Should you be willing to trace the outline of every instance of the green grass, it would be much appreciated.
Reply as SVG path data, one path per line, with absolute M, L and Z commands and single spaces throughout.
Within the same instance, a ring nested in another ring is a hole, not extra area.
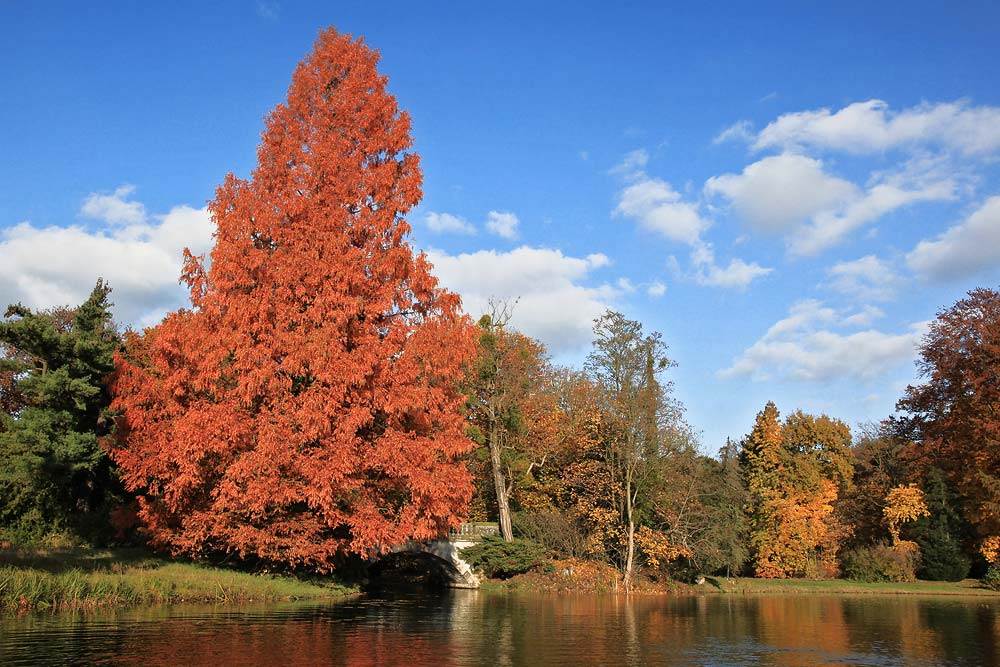
M 332 581 L 315 578 L 308 580 L 290 576 L 252 574 L 229 569 L 190 563 L 171 562 L 151 556 L 139 550 L 104 550 L 66 549 L 62 550 L 0 551 L 0 607 L 9 610 L 45 609 L 74 609 L 107 606 L 166 604 L 185 602 L 242 602 L 305 599 L 344 596 L 355 590 Z
M 727 594 L 815 594 L 819 593 L 842 594 L 883 594 L 928 595 L 1000 596 L 997 592 L 982 586 L 978 580 L 970 579 L 958 582 L 917 581 L 902 583 L 869 583 L 838 579 L 834 580 L 768 579 L 741 578 L 727 580 L 719 576 L 718 578 L 708 578 L 705 584 L 693 588 Z

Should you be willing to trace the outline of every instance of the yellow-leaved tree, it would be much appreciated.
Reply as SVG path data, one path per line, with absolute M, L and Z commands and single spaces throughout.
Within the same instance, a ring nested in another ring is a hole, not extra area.
M 921 517 L 930 515 L 925 499 L 923 491 L 913 483 L 906 485 L 900 485 L 890 490 L 886 497 L 883 512 L 884 521 L 891 535 L 894 547 L 900 543 L 900 528 L 902 524 L 917 520 Z
M 772 402 L 758 415 L 752 433 L 746 438 L 741 456 L 749 497 L 748 507 L 755 574 L 760 577 L 781 578 L 796 576 L 831 576 L 837 573 L 837 553 L 849 530 L 834 512 L 834 504 L 843 491 L 850 486 L 853 469 L 850 456 L 851 433 L 844 423 L 826 416 L 815 417 L 796 410 L 781 425 L 777 409 Z

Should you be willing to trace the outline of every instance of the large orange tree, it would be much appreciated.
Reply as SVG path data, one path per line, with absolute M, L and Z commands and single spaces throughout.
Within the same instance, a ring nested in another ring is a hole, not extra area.
M 256 168 L 248 181 L 228 175 L 209 206 L 218 231 L 210 262 L 187 253 L 182 278 L 190 288 L 191 307 L 169 314 L 160 325 L 132 338 L 117 362 L 113 406 L 120 415 L 112 452 L 127 486 L 139 496 L 139 514 L 152 543 L 185 553 L 228 552 L 298 566 L 326 569 L 338 553 L 367 553 L 404 540 L 438 535 L 459 520 L 471 495 L 471 479 L 460 459 L 473 443 L 465 437 L 458 380 L 474 349 L 474 335 L 457 296 L 440 289 L 423 254 L 416 255 L 406 240 L 410 228 L 402 217 L 422 196 L 418 156 L 411 151 L 410 119 L 386 90 L 387 79 L 377 72 L 378 54 L 359 41 L 330 29 L 321 33 L 312 52 L 297 67 L 286 100 L 267 117 Z

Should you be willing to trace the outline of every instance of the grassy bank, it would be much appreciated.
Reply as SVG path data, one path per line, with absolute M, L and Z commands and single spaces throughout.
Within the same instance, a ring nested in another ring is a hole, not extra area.
M 969 579 L 959 582 L 918 581 L 901 583 L 869 583 L 838 579 L 831 580 L 775 579 L 708 577 L 704 584 L 696 585 L 667 580 L 654 581 L 644 577 L 636 577 L 632 591 L 637 594 L 720 594 L 753 595 L 777 594 L 898 595 L 944 595 L 989 597 L 1000 601 L 1000 592 L 985 587 L 978 580 Z M 539 568 L 503 581 L 491 580 L 484 582 L 483 589 L 490 590 L 530 591 L 557 593 L 572 592 L 616 593 L 621 591 L 619 584 L 620 574 L 609 565 L 592 561 L 571 559 L 550 562 L 548 567 Z
M 767 579 L 742 578 L 729 580 L 721 578 L 708 578 L 704 585 L 689 587 L 694 590 L 727 594 L 828 594 L 933 595 L 949 595 L 978 596 L 1000 598 L 1000 593 L 982 586 L 978 580 L 968 579 L 958 582 L 920 581 L 897 583 L 868 583 L 839 579 L 833 580 Z
M 355 592 L 352 588 L 321 579 L 307 580 L 289 576 L 259 575 L 191 563 L 170 562 L 137 550 L 69 550 L 0 551 L 0 607 L 7 610 L 50 609 L 74 609 L 95 607 L 192 602 L 242 602 L 304 599 L 342 596 Z
M 636 581 L 633 588 L 634 594 L 659 594 L 788 595 L 830 594 L 841 595 L 934 595 L 975 596 L 1000 600 L 1000 593 L 982 586 L 978 580 L 970 579 L 959 582 L 942 582 L 920 581 L 904 583 L 869 583 L 844 580 L 771 580 L 747 578 L 728 580 L 721 578 L 709 578 L 703 585 L 694 585 L 668 581 L 658 582 L 643 580 Z M 531 591 L 558 593 L 572 593 L 585 592 L 608 593 L 621 592 L 614 579 L 605 575 L 599 578 L 560 577 L 539 573 L 530 573 L 502 581 L 488 580 L 482 585 L 485 590 Z

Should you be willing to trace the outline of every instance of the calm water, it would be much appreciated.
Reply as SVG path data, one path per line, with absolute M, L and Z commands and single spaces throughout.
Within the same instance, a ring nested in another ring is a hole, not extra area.
M 640 597 L 528 595 L 458 591 L 445 593 L 359 599 L 339 603 L 234 607 L 178 607 L 91 614 L 32 615 L 0 619 L 0 665 L 124 665 L 201 667 L 303 665 L 398 666 L 523 665 L 669 665 L 674 666 L 811 665 L 963 665 L 985 667 L 1000 665 L 1000 602 L 969 599 L 894 597 Z

